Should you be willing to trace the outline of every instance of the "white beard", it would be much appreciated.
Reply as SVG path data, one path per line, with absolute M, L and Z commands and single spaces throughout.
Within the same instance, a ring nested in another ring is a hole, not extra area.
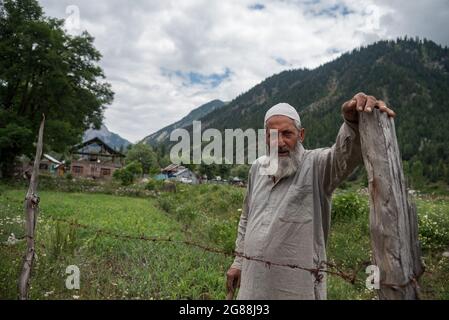
M 279 180 L 283 178 L 288 177 L 296 173 L 299 167 L 299 160 L 300 162 L 299 156 L 300 156 L 299 152 L 301 144 L 302 143 L 298 141 L 294 149 L 290 151 L 289 155 L 286 157 L 279 157 L 278 155 L 278 167 L 276 172 L 274 176 L 276 180 Z

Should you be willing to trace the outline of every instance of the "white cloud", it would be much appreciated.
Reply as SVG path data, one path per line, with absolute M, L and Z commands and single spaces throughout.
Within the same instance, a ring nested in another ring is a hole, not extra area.
M 448 0 L 437 0 L 419 4 L 411 1 L 363 0 L 311 0 L 255 1 L 240 0 L 228 1 L 194 0 L 172 1 L 148 1 L 138 0 L 126 2 L 115 0 L 41 0 L 47 15 L 66 18 L 66 6 L 75 5 L 80 9 L 80 25 L 96 38 L 95 45 L 103 54 L 101 65 L 116 94 L 114 103 L 105 111 L 106 123 L 110 130 L 118 133 L 132 141 L 136 141 L 187 114 L 191 109 L 216 98 L 228 101 L 247 90 L 267 77 L 286 69 L 305 67 L 313 68 L 336 57 L 341 53 L 382 38 L 390 38 L 406 34 L 424 36 L 444 44 L 449 44 L 447 32 L 449 21 Z M 216 79 L 220 75 L 226 75 L 221 82 Z

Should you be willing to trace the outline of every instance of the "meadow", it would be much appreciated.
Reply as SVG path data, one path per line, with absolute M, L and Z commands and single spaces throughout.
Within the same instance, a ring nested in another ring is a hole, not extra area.
M 226 185 L 177 185 L 177 193 L 162 192 L 156 185 L 143 185 L 122 189 L 113 185 L 98 185 L 88 182 L 75 183 L 64 181 L 43 180 L 39 195 L 41 199 L 36 242 L 37 258 L 31 280 L 30 294 L 32 299 L 225 299 L 225 274 L 232 261 L 232 256 L 205 251 L 197 247 L 186 245 L 182 241 L 189 241 L 220 250 L 226 253 L 232 253 L 245 189 Z M 349 274 L 357 267 L 370 260 L 370 253 L 367 196 L 352 189 L 336 191 L 333 203 L 333 221 L 328 247 L 328 260 Z M 432 197 L 423 195 L 417 198 L 423 256 L 427 272 L 421 277 L 422 299 L 449 299 L 449 257 L 442 256 L 449 248 L 449 196 Z M 12 232 L 18 239 L 23 233 L 23 201 L 26 190 L 25 186 L 0 184 L 0 299 L 15 299 L 17 295 L 17 282 L 25 249 L 25 242 L 7 243 Z M 338 276 L 330 275 L 328 279 L 328 299 L 375 299 L 376 293 L 365 288 L 365 269 L 359 267 L 355 284 L 349 283 Z M 79 267 L 81 273 L 80 290 L 68 290 L 65 285 L 66 269 L 70 264 Z M 134 239 L 147 237 L 170 238 L 170 241 L 157 242 Z

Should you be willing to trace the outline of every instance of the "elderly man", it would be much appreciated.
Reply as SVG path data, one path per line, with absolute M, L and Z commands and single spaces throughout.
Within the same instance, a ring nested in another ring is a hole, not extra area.
M 238 299 L 326 299 L 326 274 L 320 274 L 297 268 L 292 268 L 284 265 L 294 265 L 309 269 L 323 268 L 326 257 L 325 248 L 330 226 L 331 194 L 343 180 L 360 164 L 362 159 L 358 126 L 358 112 L 372 112 L 375 107 L 391 116 L 396 115 L 384 102 L 373 97 L 360 93 L 342 105 L 343 122 L 333 147 L 306 151 L 302 145 L 305 131 L 301 126 L 300 117 L 293 107 L 284 103 L 274 106 L 266 113 L 265 120 L 268 142 L 270 130 L 275 129 L 278 133 L 278 168 L 272 175 L 268 176 L 261 173 L 261 161 L 256 161 L 250 169 L 247 192 L 238 228 L 236 247 L 237 256 L 227 273 L 227 289 L 232 292 L 240 285 Z

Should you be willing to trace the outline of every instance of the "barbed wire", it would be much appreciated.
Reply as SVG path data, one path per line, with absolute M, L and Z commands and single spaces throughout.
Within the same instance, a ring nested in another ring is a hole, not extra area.
M 178 240 L 171 237 L 150 236 L 142 235 L 132 235 L 113 232 L 113 231 L 79 223 L 75 221 L 48 216 L 44 216 L 52 221 L 64 223 L 68 225 L 90 231 L 95 233 L 123 240 L 128 240 L 154 242 L 163 242 L 186 245 L 191 247 L 195 247 L 204 251 L 216 254 L 220 254 L 229 257 L 240 257 L 247 260 L 263 263 L 268 267 L 275 266 L 303 270 L 311 273 L 315 278 L 315 282 L 321 282 L 325 274 L 333 275 L 342 279 L 346 282 L 354 286 L 358 282 L 365 284 L 365 282 L 357 278 L 357 275 L 365 268 L 371 264 L 371 261 L 363 261 L 348 271 L 343 271 L 341 266 L 331 262 L 325 261 L 321 261 L 317 267 L 307 267 L 294 264 L 287 264 L 271 261 L 258 257 L 249 256 L 239 252 L 226 250 L 212 247 L 188 240 Z M 388 283 L 381 280 L 379 284 L 385 287 L 389 287 L 395 289 L 403 288 L 411 284 L 419 289 L 418 280 L 426 270 L 423 269 L 421 273 L 417 275 L 413 275 L 406 281 L 400 284 Z
M 116 233 L 110 230 L 103 229 L 92 226 L 79 223 L 75 221 L 45 215 L 45 218 L 58 222 L 60 222 L 107 236 L 124 240 L 130 240 L 154 242 L 167 242 L 186 245 L 191 247 L 195 247 L 204 251 L 212 253 L 219 254 L 230 257 L 240 257 L 247 260 L 263 263 L 269 267 L 276 266 L 285 267 L 302 270 L 309 272 L 315 277 L 315 282 L 321 282 L 325 273 L 336 276 L 353 285 L 360 281 L 361 284 L 366 282 L 357 279 L 357 274 L 372 263 L 369 261 L 363 261 L 348 271 L 344 271 L 335 263 L 326 261 L 322 261 L 314 268 L 301 266 L 294 264 L 284 264 L 263 259 L 259 257 L 248 256 L 242 253 L 211 247 L 189 240 L 177 240 L 170 237 L 151 236 L 141 235 L 137 236 L 133 235 Z M 418 289 L 419 287 L 418 279 L 426 272 L 423 267 L 419 274 L 411 275 L 408 280 L 400 284 L 390 283 L 384 281 L 380 281 L 379 285 L 397 290 L 405 287 L 411 284 Z M 22 237 L 16 237 L 17 240 L 26 239 L 27 235 Z

